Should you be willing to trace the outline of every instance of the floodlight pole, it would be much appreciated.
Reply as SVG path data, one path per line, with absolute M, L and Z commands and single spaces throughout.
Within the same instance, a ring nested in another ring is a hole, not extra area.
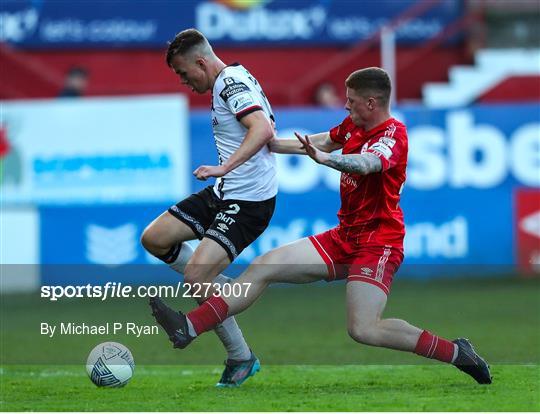
M 381 31 L 380 48 L 381 46 L 381 66 L 388 74 L 392 82 L 392 87 L 390 101 L 391 105 L 395 104 L 396 100 L 397 83 L 396 72 L 395 32 L 390 26 L 384 26 Z

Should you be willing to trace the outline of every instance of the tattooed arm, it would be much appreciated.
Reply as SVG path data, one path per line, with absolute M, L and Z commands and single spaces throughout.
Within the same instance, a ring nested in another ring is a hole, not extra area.
M 341 155 L 342 154 L 331 154 L 321 151 L 312 144 L 307 136 L 303 138 L 297 135 L 298 140 L 300 141 L 307 154 L 318 163 L 328 166 L 342 172 L 364 175 L 376 172 L 380 172 L 382 169 L 382 164 L 380 159 L 375 155 L 370 153 Z
M 380 159 L 375 155 L 371 153 L 365 153 L 363 154 L 351 154 L 347 155 L 335 154 L 327 154 L 326 160 L 322 160 L 320 163 L 342 172 L 364 175 L 376 172 L 380 172 L 382 169 L 382 164 Z

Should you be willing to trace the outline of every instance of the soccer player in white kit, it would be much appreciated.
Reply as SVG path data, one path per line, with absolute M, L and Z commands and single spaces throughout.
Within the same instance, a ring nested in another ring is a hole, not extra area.
M 219 165 L 198 167 L 193 173 L 200 181 L 216 176 L 216 183 L 174 205 L 154 220 L 144 231 L 141 242 L 147 250 L 184 276 L 184 282 L 192 286 L 203 283 L 229 283 L 230 279 L 220 274 L 234 259 L 266 229 L 274 212 L 277 187 L 275 160 L 267 145 L 274 136 L 274 118 L 270 104 L 256 79 L 240 64 L 227 65 L 216 56 L 204 35 L 194 29 L 187 29 L 177 34 L 169 46 L 167 52 L 167 63 L 180 78 L 182 83 L 198 94 L 212 91 L 212 106 L 211 110 L 213 133 L 218 153 Z M 238 386 L 259 370 L 260 363 L 247 344 L 234 318 L 228 318 L 215 330 L 227 350 L 228 356 L 223 374 L 217 386 L 223 387 Z M 159 298 L 151 298 L 150 303 L 154 316 L 170 337 L 174 333 L 162 323 L 168 309 Z M 202 240 L 194 251 L 185 241 L 196 239 Z M 196 298 L 202 304 L 208 297 Z

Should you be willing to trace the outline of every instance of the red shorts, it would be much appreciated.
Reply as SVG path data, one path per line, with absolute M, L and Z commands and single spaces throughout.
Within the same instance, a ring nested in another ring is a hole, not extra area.
M 341 237 L 336 227 L 325 232 L 308 237 L 327 265 L 329 275 L 327 281 L 339 280 L 347 278 L 348 281 L 360 281 L 372 284 L 378 287 L 387 294 L 389 293 L 393 277 L 399 268 L 403 260 L 403 248 L 388 245 L 378 246 L 360 246 L 346 241 Z

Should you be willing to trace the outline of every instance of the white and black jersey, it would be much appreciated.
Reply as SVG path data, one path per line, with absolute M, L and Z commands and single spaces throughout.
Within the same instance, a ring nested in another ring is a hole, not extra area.
M 220 165 L 226 162 L 229 157 L 239 148 L 248 130 L 239 122 L 243 117 L 255 111 L 263 111 L 272 123 L 274 119 L 271 107 L 262 89 L 257 81 L 242 65 L 234 64 L 224 68 L 218 76 L 215 82 L 212 93 L 212 124 Z M 275 196 L 277 192 L 277 182 L 274 156 L 265 145 L 261 150 L 244 163 L 223 177 L 218 178 L 214 186 L 214 191 L 219 198 L 226 200 L 231 199 L 251 201 L 260 201 L 267 200 Z

